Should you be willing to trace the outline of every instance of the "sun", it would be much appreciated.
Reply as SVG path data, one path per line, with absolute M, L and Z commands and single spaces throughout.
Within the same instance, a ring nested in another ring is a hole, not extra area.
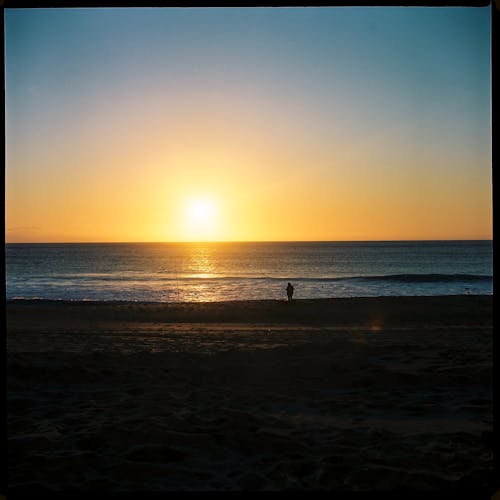
M 210 240 L 216 237 L 218 226 L 218 213 L 216 204 L 211 198 L 196 198 L 189 200 L 186 204 L 186 212 L 185 229 L 188 239 L 195 240 Z
M 191 221 L 195 223 L 208 223 L 213 219 L 215 210 L 214 205 L 212 201 L 207 199 L 196 199 L 190 201 L 187 207 L 188 215 Z

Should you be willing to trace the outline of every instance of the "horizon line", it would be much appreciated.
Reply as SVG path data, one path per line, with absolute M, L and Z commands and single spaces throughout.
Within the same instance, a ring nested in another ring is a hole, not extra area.
M 378 242 L 382 243 L 393 242 L 454 242 L 461 241 L 465 242 L 480 241 L 493 241 L 493 238 L 447 238 L 443 239 L 435 238 L 427 239 L 386 239 L 366 240 L 362 239 L 344 240 L 231 240 L 209 241 L 205 240 L 195 241 L 107 241 L 10 241 L 12 242 L 5 241 L 5 245 L 16 244 L 110 244 L 218 244 L 249 243 L 364 243 L 368 242 L 371 243 Z

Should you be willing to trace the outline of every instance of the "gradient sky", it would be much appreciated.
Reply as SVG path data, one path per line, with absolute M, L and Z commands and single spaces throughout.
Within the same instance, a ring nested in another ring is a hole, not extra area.
M 492 234 L 490 8 L 367 7 L 310 7 L 302 8 L 191 8 L 5 9 L 6 135 L 6 242 L 250 240 L 335 240 L 490 239 Z M 190 202 L 211 203 L 211 215 L 195 220 Z

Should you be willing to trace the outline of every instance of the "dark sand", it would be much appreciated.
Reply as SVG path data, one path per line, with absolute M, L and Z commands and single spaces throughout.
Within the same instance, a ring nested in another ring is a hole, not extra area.
M 53 490 L 146 491 L 177 490 L 433 490 L 451 493 L 469 491 L 474 499 L 495 489 L 490 435 L 492 431 L 492 296 L 462 296 L 310 300 L 293 302 L 265 301 L 190 304 L 119 304 L 19 301 L 7 303 L 8 475 L 10 492 Z

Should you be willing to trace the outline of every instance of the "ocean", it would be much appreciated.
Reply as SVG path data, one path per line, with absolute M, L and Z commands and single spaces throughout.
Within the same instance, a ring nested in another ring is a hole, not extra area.
M 277 299 L 286 300 L 286 283 L 291 282 L 295 288 L 294 299 L 346 297 L 493 294 L 493 241 L 402 241 L 396 242 L 283 242 L 207 243 L 100 243 L 70 244 L 6 244 L 6 299 L 38 299 L 61 300 L 173 302 Z

